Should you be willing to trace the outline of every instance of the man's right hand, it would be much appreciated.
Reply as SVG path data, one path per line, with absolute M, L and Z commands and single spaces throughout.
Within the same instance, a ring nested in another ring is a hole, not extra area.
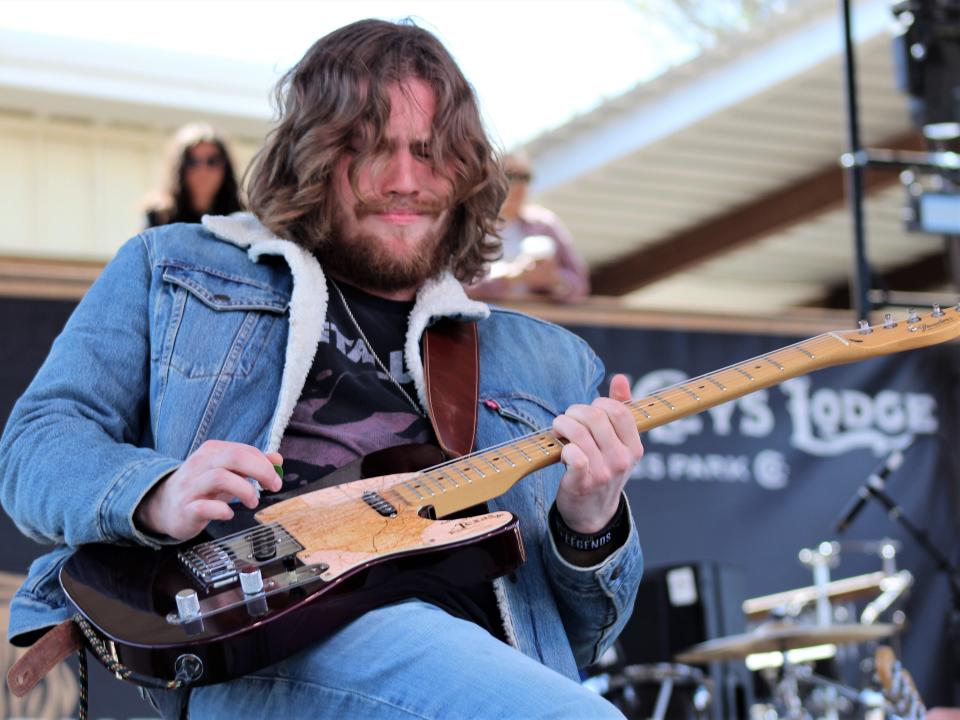
M 228 502 L 236 497 L 247 507 L 253 509 L 258 505 L 257 493 L 246 477 L 254 478 L 264 490 L 277 492 L 283 484 L 274 467 L 283 463 L 280 453 L 263 453 L 253 446 L 234 442 L 210 440 L 204 443 L 175 471 L 152 488 L 136 509 L 135 520 L 140 527 L 158 535 L 165 535 L 181 541 L 197 536 L 211 520 L 229 520 L 235 515 Z

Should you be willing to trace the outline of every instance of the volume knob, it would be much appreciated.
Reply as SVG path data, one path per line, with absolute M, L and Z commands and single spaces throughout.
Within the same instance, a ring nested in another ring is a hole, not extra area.
M 178 613 L 180 620 L 185 622 L 197 618 L 200 613 L 200 608 L 198 596 L 196 591 L 190 588 L 186 588 L 178 592 L 175 597 Z
M 254 595 L 263 592 L 263 581 L 261 571 L 255 568 L 244 569 L 239 572 L 239 578 L 242 591 L 246 595 Z

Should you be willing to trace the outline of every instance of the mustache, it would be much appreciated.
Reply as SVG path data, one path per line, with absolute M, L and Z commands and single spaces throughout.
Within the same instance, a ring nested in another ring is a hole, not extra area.
M 437 217 L 447 208 L 447 203 L 435 198 L 434 200 L 402 201 L 393 200 L 389 201 L 362 201 L 357 203 L 354 208 L 355 216 L 360 219 L 372 214 L 384 214 L 396 212 L 407 212 L 427 215 Z

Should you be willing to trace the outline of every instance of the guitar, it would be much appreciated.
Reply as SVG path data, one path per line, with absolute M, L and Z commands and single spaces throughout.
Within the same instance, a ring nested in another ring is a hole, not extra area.
M 104 664 L 119 662 L 136 673 L 167 682 L 202 685 L 237 677 L 276 662 L 308 646 L 371 608 L 415 594 L 416 583 L 401 581 L 418 573 L 440 574 L 452 585 L 473 584 L 511 572 L 525 560 L 517 518 L 505 511 L 457 518 L 457 514 L 502 494 L 527 475 L 558 462 L 564 440 L 545 430 L 421 470 L 366 477 L 289 498 L 258 511 L 251 526 L 226 536 L 162 550 L 104 545 L 84 545 L 65 563 L 59 578 L 68 599 L 85 622 L 91 646 L 110 649 Z M 818 369 L 943 342 L 960 336 L 960 307 L 942 311 L 937 306 L 932 313 L 872 327 L 827 333 L 626 402 L 641 432 Z
M 910 674 L 901 664 L 890 647 L 886 646 L 879 646 L 875 652 L 875 660 L 876 672 L 881 684 L 884 697 L 892 706 L 897 715 L 905 720 L 924 720 L 926 716 L 926 708 Z

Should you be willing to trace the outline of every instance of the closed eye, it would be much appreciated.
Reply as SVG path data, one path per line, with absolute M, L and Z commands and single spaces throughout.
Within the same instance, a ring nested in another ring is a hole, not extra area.
M 410 150 L 412 155 L 419 160 L 428 160 L 432 159 L 432 153 L 429 144 L 425 142 L 412 143 Z

